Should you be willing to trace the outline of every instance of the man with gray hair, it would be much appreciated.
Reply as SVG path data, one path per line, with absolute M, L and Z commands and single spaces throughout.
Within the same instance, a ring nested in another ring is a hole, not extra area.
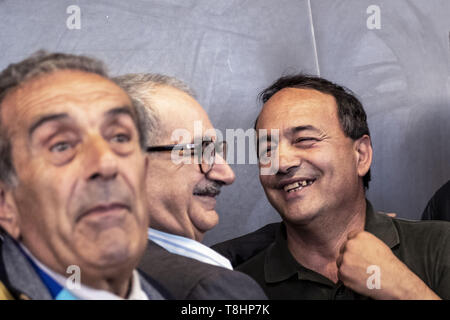
M 109 79 L 101 62 L 80 55 L 39 52 L 16 64 L 12 64 L 0 74 L 0 225 L 3 229 L 0 234 L 0 299 L 163 299 L 167 293 L 155 280 L 137 272 L 136 267 L 145 249 L 148 220 L 145 197 L 145 178 L 148 163 L 141 148 L 146 135 L 138 121 L 136 110 L 127 94 Z
M 138 108 L 143 108 L 149 137 L 148 144 L 149 173 L 147 177 L 147 195 L 150 219 L 149 244 L 140 266 L 142 270 L 158 280 L 169 289 L 176 299 L 266 299 L 262 289 L 249 277 L 239 272 L 233 271 L 230 262 L 224 257 L 201 243 L 205 232 L 216 226 L 218 222 L 218 215 L 215 210 L 216 198 L 220 192 L 221 187 L 233 183 L 235 175 L 225 160 L 226 152 L 225 142 L 220 141 L 206 113 L 193 96 L 192 91 L 182 82 L 172 77 L 156 74 L 128 74 L 115 79 L 118 84 L 127 91 Z

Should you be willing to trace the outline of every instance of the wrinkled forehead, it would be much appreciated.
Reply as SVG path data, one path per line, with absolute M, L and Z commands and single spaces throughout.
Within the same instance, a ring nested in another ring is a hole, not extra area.
M 95 74 L 69 70 L 65 70 L 44 75 L 26 82 L 6 95 L 1 106 L 2 123 L 13 131 L 29 127 L 38 119 L 46 115 L 59 114 L 65 114 L 78 119 L 90 120 L 92 124 L 100 120 L 102 115 L 109 109 L 119 107 L 129 109 L 130 116 L 135 117 L 129 97 L 122 89 L 107 79 Z

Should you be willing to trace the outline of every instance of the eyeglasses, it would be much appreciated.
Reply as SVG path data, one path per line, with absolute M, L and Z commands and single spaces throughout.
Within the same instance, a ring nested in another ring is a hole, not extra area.
M 211 171 L 213 167 L 216 162 L 216 152 L 226 161 L 227 149 L 227 141 L 221 141 L 217 142 L 209 140 L 210 141 L 203 141 L 200 143 L 178 144 L 155 146 L 150 146 L 146 148 L 146 152 L 152 152 L 171 151 L 175 150 L 184 155 L 186 151 L 190 151 L 191 155 L 196 155 L 197 157 L 201 172 L 206 175 Z

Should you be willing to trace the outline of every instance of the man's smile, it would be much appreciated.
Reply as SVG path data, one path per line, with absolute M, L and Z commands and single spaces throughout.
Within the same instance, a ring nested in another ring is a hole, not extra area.
M 309 187 L 314 184 L 317 178 L 311 177 L 300 177 L 298 178 L 292 178 L 283 180 L 276 185 L 276 189 L 280 190 L 285 200 L 288 200 L 296 198 L 302 195 L 305 191 Z

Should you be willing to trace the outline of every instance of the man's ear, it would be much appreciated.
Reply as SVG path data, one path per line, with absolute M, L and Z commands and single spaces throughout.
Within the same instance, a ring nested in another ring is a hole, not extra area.
M 362 177 L 369 171 L 372 161 L 372 156 L 373 152 L 370 138 L 368 135 L 364 135 L 355 141 L 355 150 L 357 157 L 357 171 L 359 176 Z
M 0 226 L 11 236 L 15 239 L 18 240 L 20 236 L 19 220 L 18 213 L 12 193 L 12 188 L 7 187 L 3 182 L 0 182 Z

